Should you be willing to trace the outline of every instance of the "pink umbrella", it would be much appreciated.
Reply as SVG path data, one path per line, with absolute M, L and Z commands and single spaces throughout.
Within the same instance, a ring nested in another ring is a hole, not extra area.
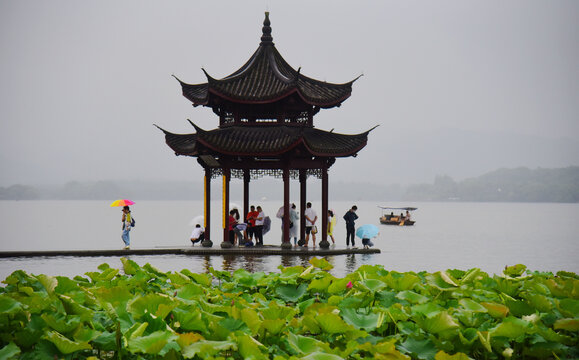
M 120 200 L 115 200 L 110 206 L 112 207 L 127 206 L 135 204 L 133 201 L 126 199 L 118 199 Z

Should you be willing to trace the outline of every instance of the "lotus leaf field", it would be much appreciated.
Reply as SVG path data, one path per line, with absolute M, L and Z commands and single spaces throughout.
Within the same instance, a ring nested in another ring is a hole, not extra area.
M 232 273 L 214 270 L 199 274 L 186 270 L 165 273 L 148 264 L 141 266 L 131 260 L 122 258 L 123 269 L 115 269 L 104 263 L 96 271 L 72 278 L 30 274 L 18 270 L 6 278 L 0 288 L 0 359 L 363 359 L 566 359 L 579 357 L 578 343 L 579 321 L 579 276 L 564 271 L 556 274 L 529 271 L 522 265 L 507 267 L 502 275 L 490 275 L 475 268 L 467 271 L 451 270 L 433 273 L 395 272 L 380 266 L 364 266 L 342 278 L 336 278 L 327 271 L 332 267 L 325 259 L 312 258 L 310 267 L 288 267 L 274 273 L 251 273 L 241 269 Z

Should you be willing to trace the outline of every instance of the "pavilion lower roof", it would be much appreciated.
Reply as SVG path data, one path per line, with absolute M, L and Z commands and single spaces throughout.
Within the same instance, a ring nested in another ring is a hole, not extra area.
M 343 157 L 354 156 L 367 144 L 367 140 L 370 130 L 360 134 L 348 135 L 336 133 L 308 127 L 294 127 L 281 125 L 271 126 L 234 126 L 209 130 L 204 130 L 194 125 L 198 132 L 190 134 L 175 134 L 162 129 L 165 134 L 166 143 L 177 155 L 198 156 L 210 154 L 217 155 L 240 156 L 267 156 L 272 157 L 281 156 L 299 147 L 303 147 L 311 156 L 326 157 Z

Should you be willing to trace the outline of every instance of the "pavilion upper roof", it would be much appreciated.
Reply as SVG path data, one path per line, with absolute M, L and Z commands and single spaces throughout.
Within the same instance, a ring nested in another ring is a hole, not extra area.
M 288 64 L 277 50 L 272 40 L 269 13 L 266 11 L 262 31 L 261 42 L 257 50 L 243 66 L 233 73 L 221 79 L 216 79 L 212 77 L 203 69 L 207 79 L 207 83 L 197 84 L 187 84 L 178 79 L 182 87 L 183 95 L 196 106 L 200 105 L 212 107 L 224 100 L 235 103 L 248 104 L 265 104 L 275 102 L 296 94 L 308 105 L 323 108 L 338 106 L 351 95 L 353 81 L 341 84 L 337 84 L 316 80 L 303 75 Z

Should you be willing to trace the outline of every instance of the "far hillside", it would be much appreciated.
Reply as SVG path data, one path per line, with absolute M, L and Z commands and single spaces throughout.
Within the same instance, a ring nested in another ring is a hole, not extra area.
M 457 181 L 446 175 L 435 177 L 433 184 L 417 184 L 413 185 L 368 183 L 345 183 L 330 177 L 330 199 L 340 201 L 370 201 L 379 199 L 381 201 L 463 201 L 486 202 L 554 202 L 575 203 L 579 202 L 579 166 L 551 169 L 538 168 L 533 170 L 527 168 L 501 169 L 473 178 Z M 122 197 L 137 200 L 203 200 L 203 183 L 196 181 L 153 182 L 141 181 L 110 181 L 80 182 L 72 181 L 60 186 L 34 186 L 17 184 L 7 187 L 0 187 L 0 200 L 109 200 Z M 256 199 L 283 200 L 283 195 L 281 179 L 263 178 L 250 184 L 251 196 Z M 308 181 L 308 199 L 320 199 L 320 182 L 313 179 Z M 242 181 L 232 181 L 231 192 L 233 199 L 242 199 Z M 292 199 L 296 202 L 299 195 L 298 183 L 293 181 Z M 212 191 L 219 192 L 219 185 L 215 184 Z
M 579 166 L 554 169 L 546 169 L 540 168 L 533 170 L 524 167 L 513 169 L 500 169 L 475 178 L 471 178 L 458 182 L 447 176 L 437 176 L 433 184 L 412 185 L 407 188 L 404 198 L 408 200 L 425 201 L 446 201 L 450 200 L 461 201 L 510 202 L 563 202 L 572 203 L 579 202 Z

